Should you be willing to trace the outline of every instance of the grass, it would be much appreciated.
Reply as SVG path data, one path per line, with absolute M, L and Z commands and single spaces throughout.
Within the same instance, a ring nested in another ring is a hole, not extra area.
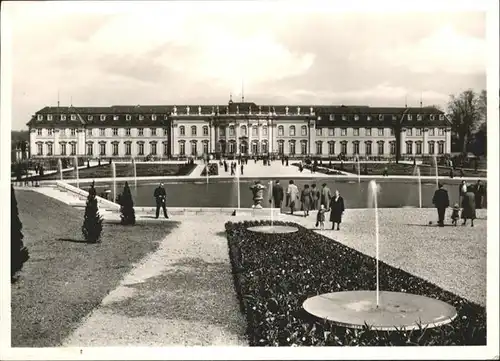
M 189 175 L 195 168 L 197 164 L 189 164 L 181 163 L 177 164 L 167 163 L 159 163 L 154 162 L 150 163 L 142 163 L 136 164 L 137 177 L 150 176 L 178 176 Z M 112 174 L 111 165 L 106 163 L 101 165 L 88 168 L 79 169 L 79 178 L 111 178 Z M 116 177 L 133 177 L 134 173 L 132 165 L 128 164 L 116 163 Z M 60 176 L 58 172 L 46 175 L 40 178 L 40 180 L 59 180 Z M 71 170 L 63 173 L 63 179 L 72 179 L 76 178 L 75 170 Z
M 58 346 L 101 301 L 108 293 L 116 287 L 127 272 L 147 254 L 156 250 L 161 240 L 175 227 L 175 223 L 162 223 L 140 224 L 133 227 L 126 227 L 115 224 L 104 224 L 102 244 L 86 244 L 81 233 L 83 212 L 38 193 L 30 191 L 16 191 L 16 195 L 26 243 L 32 258 L 25 264 L 18 281 L 12 285 L 12 332 L 11 337 L 12 347 L 45 347 Z

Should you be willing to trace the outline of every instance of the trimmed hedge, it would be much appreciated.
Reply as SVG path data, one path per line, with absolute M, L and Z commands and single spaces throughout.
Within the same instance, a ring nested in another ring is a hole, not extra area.
M 485 308 L 444 290 L 433 284 L 379 261 L 380 289 L 384 291 L 406 292 L 438 299 L 454 306 L 459 314 L 450 324 L 436 328 L 409 331 L 399 330 L 390 332 L 373 330 L 366 326 L 362 329 L 356 330 L 335 326 L 330 322 L 316 318 L 303 310 L 302 305 L 307 298 L 323 293 L 375 289 L 376 270 L 375 259 L 296 224 L 288 222 L 274 222 L 274 224 L 296 226 L 299 232 L 291 234 L 260 234 L 248 231 L 248 227 L 270 223 L 266 220 L 237 223 L 229 222 L 225 225 L 236 292 L 240 302 L 241 311 L 247 316 L 247 335 L 251 346 L 323 346 L 364 345 L 368 346 L 465 345 L 486 345 L 486 312 Z

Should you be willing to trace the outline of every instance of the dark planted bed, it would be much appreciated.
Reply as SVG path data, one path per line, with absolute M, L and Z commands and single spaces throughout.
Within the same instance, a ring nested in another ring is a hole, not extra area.
M 434 298 L 448 303 L 456 308 L 458 315 L 456 319 L 447 325 L 435 328 L 422 328 L 412 331 L 378 331 L 366 326 L 362 329 L 350 329 L 336 326 L 329 322 L 315 318 L 304 311 L 301 304 L 308 298 L 318 294 L 341 291 L 375 290 L 375 259 L 296 224 L 288 222 L 275 222 L 276 225 L 286 225 L 298 227 L 298 232 L 291 234 L 259 234 L 246 229 L 252 226 L 270 224 L 266 220 L 225 224 L 235 285 L 241 308 L 247 319 L 247 335 L 251 346 L 335 346 L 350 345 L 380 346 L 453 345 L 486 345 L 486 312 L 485 308 L 444 290 L 429 282 L 380 261 L 380 289 L 384 291 L 405 292 Z

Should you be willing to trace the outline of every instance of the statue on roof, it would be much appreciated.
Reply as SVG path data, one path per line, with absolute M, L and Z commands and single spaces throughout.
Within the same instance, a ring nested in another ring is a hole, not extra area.
M 190 112 L 190 108 L 188 105 L 186 108 L 186 113 L 188 116 Z
M 310 110 L 310 114 L 313 114 L 314 113 L 313 108 L 311 105 Z
M 176 115 L 177 115 L 177 108 L 174 104 L 173 110 L 173 114 Z
M 285 108 L 285 114 L 288 115 L 289 109 L 289 108 L 287 105 Z
M 201 115 L 201 106 L 198 106 L 198 114 Z
M 236 113 L 239 114 L 239 107 L 237 104 L 236 109 Z
M 301 106 L 297 107 L 297 114 L 300 114 L 300 107 Z

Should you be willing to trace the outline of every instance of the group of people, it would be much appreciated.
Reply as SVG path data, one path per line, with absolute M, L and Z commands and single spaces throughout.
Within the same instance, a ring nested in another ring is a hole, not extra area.
M 459 187 L 459 202 L 455 203 L 453 206 L 451 215 L 452 225 L 456 226 L 459 219 L 463 220 L 462 225 L 467 225 L 467 220 L 471 220 L 471 227 L 474 227 L 474 221 L 476 218 L 476 209 L 482 209 L 485 195 L 485 187 L 479 179 L 475 185 L 468 184 L 464 181 L 462 181 Z M 439 184 L 438 188 L 435 192 L 432 201 L 438 212 L 438 226 L 444 227 L 444 223 L 446 210 L 450 205 L 448 190 L 444 189 L 443 184 Z
M 278 179 L 273 186 L 269 202 L 274 203 L 274 207 L 282 209 L 282 204 L 285 199 L 285 207 L 290 207 L 290 214 L 293 215 L 299 203 L 305 217 L 309 216 L 309 211 L 318 211 L 316 219 L 316 227 L 324 228 L 325 217 L 325 213 L 330 212 L 330 222 L 332 222 L 332 229 L 340 230 L 340 224 L 342 221 L 342 216 L 345 210 L 345 202 L 337 189 L 332 196 L 331 190 L 324 182 L 320 190 L 315 184 L 305 184 L 301 192 L 291 179 L 285 192 Z

